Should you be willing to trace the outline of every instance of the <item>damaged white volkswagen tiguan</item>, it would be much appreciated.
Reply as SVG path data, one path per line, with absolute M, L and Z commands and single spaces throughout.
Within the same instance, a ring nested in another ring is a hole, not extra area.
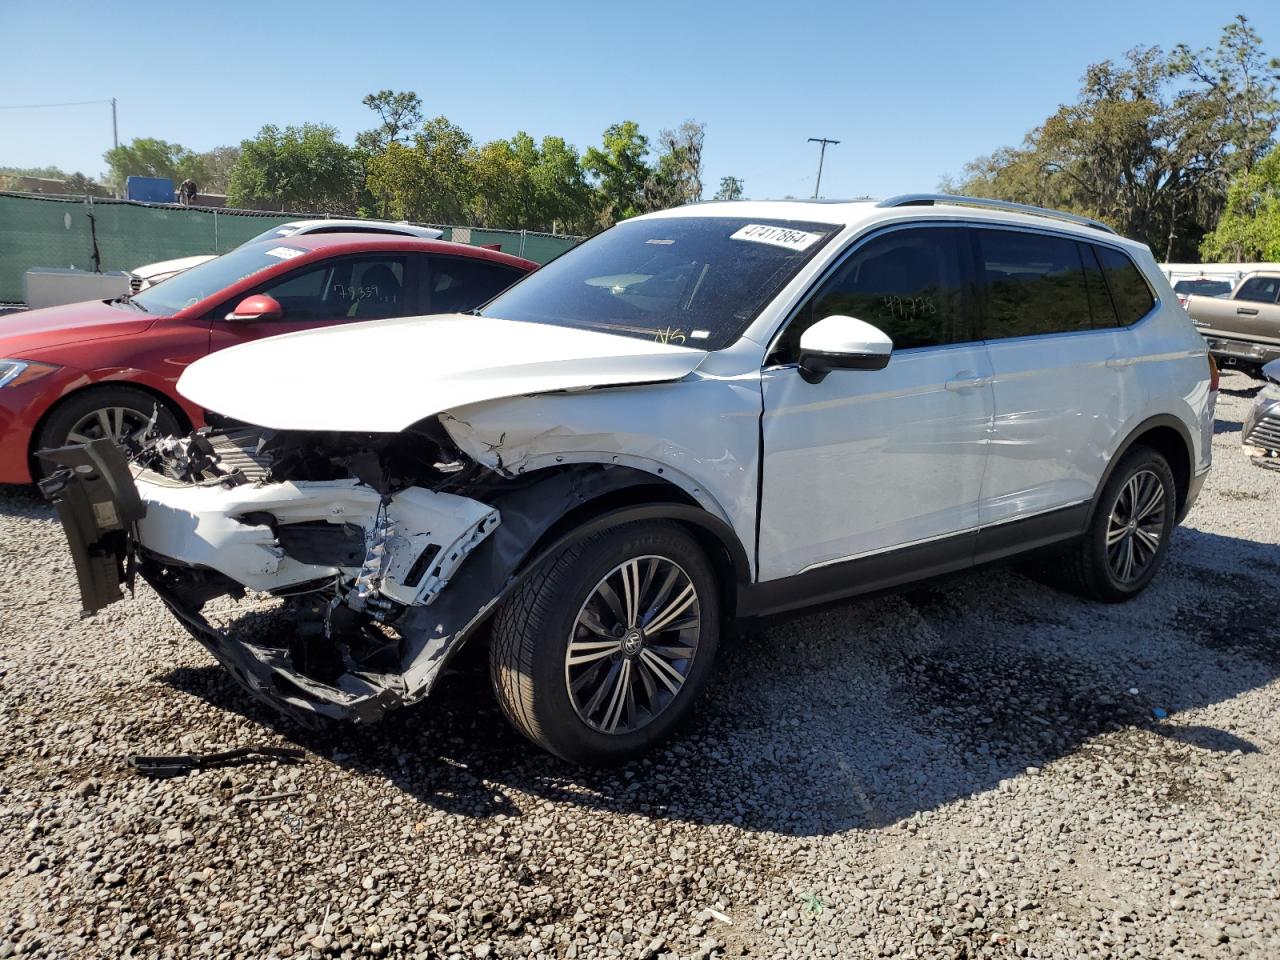
M 367 721 L 426 697 L 468 639 L 487 643 L 496 698 L 513 724 L 538 745 L 577 764 L 612 763 L 637 755 L 673 731 L 708 680 L 720 639 L 741 620 L 879 589 L 1045 547 L 1062 551 L 1074 588 L 1104 602 L 1130 599 L 1150 583 L 1208 472 L 1217 371 L 1147 248 L 1070 214 L 964 198 L 916 194 L 876 203 L 730 202 L 692 205 L 626 221 L 575 248 L 471 314 L 376 321 L 267 339 L 220 351 L 188 367 L 177 388 L 222 425 L 122 452 L 107 440 L 41 452 L 53 471 L 42 487 L 61 513 L 88 612 L 116 601 L 140 574 L 192 634 L 252 693 L 302 722 Z M 237 610 L 273 607 L 271 629 L 246 629 Z

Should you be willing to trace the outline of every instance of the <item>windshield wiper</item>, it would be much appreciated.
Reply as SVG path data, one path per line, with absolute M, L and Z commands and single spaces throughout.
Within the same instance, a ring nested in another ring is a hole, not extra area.
M 145 313 L 150 313 L 143 305 L 134 301 L 131 294 L 125 294 L 108 301 L 113 304 L 125 304 Z

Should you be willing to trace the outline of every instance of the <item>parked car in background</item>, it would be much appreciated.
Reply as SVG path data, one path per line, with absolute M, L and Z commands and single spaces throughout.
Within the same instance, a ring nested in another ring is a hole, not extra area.
M 1274 360 L 1262 366 L 1261 375 L 1267 382 L 1257 395 L 1242 427 L 1242 442 L 1248 446 L 1260 447 L 1273 453 L 1280 452 L 1280 360 Z
M 1191 295 L 1197 295 L 1215 297 L 1225 297 L 1230 295 L 1232 290 L 1232 284 L 1226 280 L 1203 277 L 1198 278 L 1177 280 L 1172 286 L 1179 302 L 1184 306 Z
M 1236 368 L 1253 377 L 1260 377 L 1262 365 L 1280 357 L 1280 272 L 1259 272 L 1245 277 L 1235 286 L 1229 298 L 1191 294 L 1185 305 L 1186 311 L 1208 344 L 1209 350 L 1222 366 Z
M 421 239 L 438 239 L 443 236 L 442 230 L 405 223 L 356 219 L 312 219 L 276 225 L 253 237 L 242 246 L 267 240 L 279 240 L 297 236 L 332 233 L 356 233 L 379 234 L 415 237 Z M 129 271 L 131 292 L 136 293 L 181 272 L 214 259 L 216 255 L 195 255 L 148 264 Z
M 105 437 L 121 442 L 144 434 L 153 415 L 161 432 L 182 433 L 204 423 L 204 407 L 181 396 L 174 387 L 185 366 L 211 352 L 264 337 L 372 319 L 473 309 L 537 266 L 531 261 L 467 245 L 378 234 L 310 234 L 248 244 L 135 295 L 10 314 L 0 319 L 0 483 L 30 482 L 34 450 Z
M 178 385 L 188 402 L 215 410 L 239 424 L 143 451 L 130 470 L 110 443 L 46 453 L 60 468 L 42 486 L 59 509 L 74 555 L 96 559 L 79 583 L 87 611 L 118 600 L 126 555 L 193 634 L 251 693 L 309 724 L 336 717 L 366 722 L 427 696 L 468 637 L 488 636 L 492 684 L 505 715 L 533 742 L 576 763 L 616 763 L 650 748 L 683 718 L 707 679 L 729 622 L 846 597 L 1053 545 L 1075 590 L 1105 602 L 1129 600 L 1151 583 L 1210 468 L 1216 369 L 1148 249 L 1084 218 L 990 201 L 923 195 L 875 203 L 737 202 L 695 204 L 626 221 L 572 249 L 469 315 L 381 321 L 248 343 L 192 364 Z M 239 634 L 221 602 L 217 625 L 200 612 L 207 600 L 250 590 L 282 598 L 270 644 Z

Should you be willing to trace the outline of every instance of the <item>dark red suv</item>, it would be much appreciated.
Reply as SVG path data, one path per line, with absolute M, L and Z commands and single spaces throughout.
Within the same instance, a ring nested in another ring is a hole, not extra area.
M 0 317 L 0 483 L 26 483 L 35 478 L 34 451 L 109 436 L 119 441 L 145 432 L 154 413 L 160 432 L 180 433 L 203 424 L 204 411 L 176 393 L 175 382 L 187 365 L 211 352 L 250 340 L 316 327 L 381 318 L 467 311 L 480 305 L 538 266 L 533 262 L 483 248 L 441 241 L 363 234 L 325 234 L 289 238 L 243 246 L 133 296 L 30 311 Z

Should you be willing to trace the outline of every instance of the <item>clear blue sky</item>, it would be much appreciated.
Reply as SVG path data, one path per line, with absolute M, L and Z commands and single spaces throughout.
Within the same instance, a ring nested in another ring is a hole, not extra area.
M 942 176 L 959 172 L 965 161 L 1020 138 L 1074 93 L 1087 63 L 1120 56 L 1133 45 L 1211 45 L 1235 12 L 1248 14 L 1273 55 L 1280 55 L 1280 2 L 1197 0 L 1075 2 L 777 2 L 482 0 L 478 2 L 346 2 L 104 3 L 4 0 L 0 13 L 6 35 L 0 105 L 119 98 L 119 137 L 154 136 L 199 149 L 238 142 L 266 123 L 327 122 L 349 140 L 373 118 L 359 99 L 381 87 L 419 92 L 429 115 L 444 114 L 481 141 L 525 130 L 537 137 L 558 133 L 584 151 L 610 123 L 632 118 L 650 135 L 692 117 L 707 123 L 704 179 L 710 195 L 722 174 L 742 177 L 750 197 L 812 194 L 818 149 L 805 139 L 823 135 L 843 142 L 827 151 L 823 196 L 879 195 L 934 189 Z M 0 111 L 0 165 L 61 167 L 97 175 L 111 138 L 109 106 Z

